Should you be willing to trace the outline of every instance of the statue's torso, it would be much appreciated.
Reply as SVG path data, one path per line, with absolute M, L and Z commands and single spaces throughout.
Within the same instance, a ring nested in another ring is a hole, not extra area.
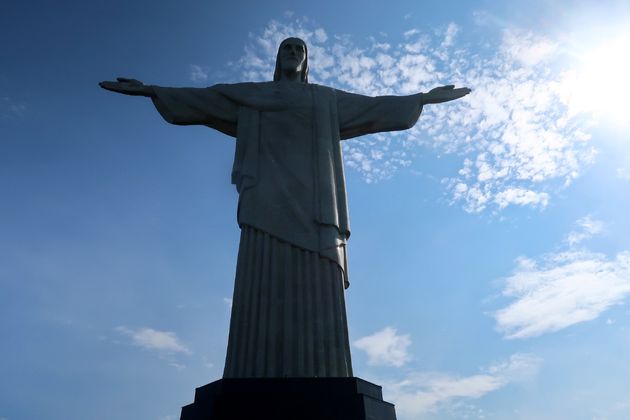
M 288 237 L 299 235 L 312 236 L 317 227 L 314 223 L 316 174 L 314 170 L 315 152 L 313 118 L 314 111 L 310 86 L 304 84 L 279 82 L 271 84 L 272 96 L 282 105 L 282 109 L 260 112 L 259 154 L 256 186 L 242 193 L 241 198 L 241 212 L 254 212 L 260 215 L 264 213 L 267 221 L 274 220 L 273 225 L 281 230 L 274 233 L 282 237 L 285 230 Z

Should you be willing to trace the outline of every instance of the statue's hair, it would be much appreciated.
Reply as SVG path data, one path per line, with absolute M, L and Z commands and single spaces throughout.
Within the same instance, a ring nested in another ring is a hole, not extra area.
M 280 80 L 282 70 L 280 64 L 280 53 L 283 46 L 287 41 L 292 40 L 296 40 L 300 42 L 304 46 L 305 54 L 305 61 L 304 61 L 301 73 L 301 81 L 308 84 L 308 49 L 306 43 L 302 39 L 295 37 L 290 37 L 282 41 L 278 49 L 274 74 L 273 80 L 276 81 Z

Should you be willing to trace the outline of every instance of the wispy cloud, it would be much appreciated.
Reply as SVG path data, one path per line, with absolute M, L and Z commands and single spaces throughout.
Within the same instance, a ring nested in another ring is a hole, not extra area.
M 228 307 L 230 310 L 232 307 L 233 302 L 232 298 L 224 297 L 223 300 L 224 302 Z
M 118 326 L 115 330 L 130 337 L 133 344 L 140 347 L 150 350 L 154 350 L 166 353 L 178 353 L 191 354 L 191 351 L 181 343 L 177 336 L 174 332 L 155 330 L 151 328 L 144 328 L 134 329 L 124 326 Z
M 450 22 L 445 31 L 443 40 L 440 46 L 445 49 L 451 47 L 454 43 L 456 35 L 461 31 L 460 27 L 454 23 Z
M 25 104 L 16 101 L 8 96 L 3 96 L 5 97 L 0 97 L 0 117 L 20 117 L 24 115 L 27 108 Z
M 577 229 L 569 233 L 565 241 L 570 245 L 568 246 L 573 246 L 581 242 L 590 238 L 595 235 L 602 233 L 604 228 L 604 224 L 602 221 L 594 219 L 589 215 L 581 218 L 576 221 L 576 225 Z
M 186 367 L 185 365 L 178 363 L 172 362 L 168 364 L 173 367 L 178 371 L 181 371 L 185 369 Z
M 617 178 L 622 180 L 626 181 L 630 180 L 630 171 L 627 170 L 629 169 L 623 168 L 617 168 L 616 170 L 616 174 Z
M 355 347 L 366 352 L 368 356 L 368 364 L 373 365 L 385 365 L 401 367 L 411 359 L 408 353 L 408 348 L 411 344 L 411 340 L 409 335 L 398 335 L 396 329 L 391 327 L 387 327 L 371 335 L 359 339 L 353 342 Z
M 202 82 L 206 82 L 208 79 L 208 74 L 206 70 L 202 67 L 198 65 L 194 64 L 190 65 L 190 77 L 191 81 L 198 83 Z
M 204 366 L 209 369 L 210 369 L 214 368 L 214 364 L 210 362 L 206 356 L 203 356 L 202 361 L 203 366 Z
M 589 122 L 578 113 L 570 112 L 572 98 L 566 95 L 568 73 L 561 71 L 561 42 L 530 32 L 507 28 L 497 43 L 470 48 L 459 42 L 464 29 L 452 22 L 440 32 L 427 33 L 414 28 L 397 35 L 398 42 L 373 37 L 365 42 L 357 42 L 347 35 L 332 35 L 308 20 L 296 18 L 288 22 L 271 21 L 261 32 L 251 34 L 237 67 L 242 70 L 238 80 L 262 81 L 271 79 L 277 46 L 286 36 L 302 37 L 309 45 L 310 81 L 369 95 L 410 94 L 448 83 L 473 87 L 473 94 L 453 103 L 427 107 L 416 127 L 405 132 L 370 136 L 344 142 L 345 165 L 361 174 L 368 183 L 390 178 L 400 169 L 412 165 L 418 152 L 427 147 L 462 157 L 462 165 L 459 171 L 445 177 L 443 184 L 451 202 L 461 204 L 468 212 L 479 212 L 488 208 L 499 210 L 512 206 L 546 207 L 554 192 L 569 185 L 595 157 L 595 151 L 589 144 Z
M 630 293 L 630 252 L 623 252 L 610 259 L 602 254 L 583 251 L 568 251 L 545 255 L 537 260 L 522 257 L 518 261 L 517 267 L 512 275 L 506 279 L 503 295 L 515 299 L 508 306 L 495 312 L 494 316 L 496 320 L 498 330 L 508 339 L 523 339 L 557 331 L 575 324 L 595 319 L 612 306 L 621 303 Z
M 401 381 L 385 382 L 384 387 L 386 393 L 385 397 L 396 404 L 396 411 L 400 417 L 410 418 L 416 418 L 428 412 L 435 412 L 443 410 L 451 410 L 459 405 L 462 401 L 476 400 L 509 384 L 526 380 L 534 376 L 539 370 L 542 360 L 532 355 L 517 353 L 506 360 L 483 369 L 479 373 L 468 376 L 459 376 L 450 374 L 431 372 L 424 372 L 411 373 Z

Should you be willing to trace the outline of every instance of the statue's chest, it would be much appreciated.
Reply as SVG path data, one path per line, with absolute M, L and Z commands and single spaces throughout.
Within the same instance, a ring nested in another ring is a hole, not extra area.
M 304 113 L 304 111 L 313 107 L 313 93 L 312 88 L 310 85 L 299 83 L 275 83 L 269 93 L 272 99 L 272 101 L 278 104 L 282 111 Z
M 264 144 L 276 148 L 283 148 L 288 153 L 295 152 L 295 147 L 304 148 L 311 144 L 315 109 L 311 90 L 309 86 L 300 85 L 296 86 L 280 86 L 273 91 L 274 99 L 284 105 L 279 110 L 261 112 L 260 119 L 261 140 Z M 285 83 L 288 85 L 293 83 Z

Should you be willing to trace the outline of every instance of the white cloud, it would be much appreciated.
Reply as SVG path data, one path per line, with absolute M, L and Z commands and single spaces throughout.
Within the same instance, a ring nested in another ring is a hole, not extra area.
M 529 67 L 539 64 L 554 53 L 558 48 L 557 44 L 546 38 L 536 36 L 530 32 L 520 32 L 513 30 L 505 30 L 502 46 L 502 52 L 511 58 L 516 60 L 522 64 Z
M 455 36 L 459 33 L 460 29 L 460 27 L 454 23 L 452 21 L 447 27 L 446 32 L 445 30 L 444 38 L 441 45 L 442 47 L 447 48 L 453 45 L 454 44 Z
M 409 361 L 410 357 L 407 350 L 411 343 L 410 335 L 397 335 L 397 330 L 391 327 L 387 327 L 371 335 L 359 339 L 353 342 L 355 347 L 366 352 L 368 356 L 368 364 L 373 365 L 386 365 L 400 367 Z
M 319 42 L 326 42 L 328 38 L 328 37 L 324 29 L 322 28 L 316 28 L 314 32 L 314 38 Z
M 463 401 L 478 399 L 511 383 L 519 382 L 529 379 L 537 373 L 542 361 L 538 358 L 529 354 L 516 353 L 507 360 L 482 369 L 480 373 L 468 376 L 459 376 L 441 373 L 411 373 L 401 381 L 387 382 L 383 384 L 387 399 L 395 403 L 397 414 L 402 418 L 417 418 L 428 412 L 435 412 L 455 407 Z
M 623 252 L 610 259 L 599 253 L 570 251 L 546 255 L 538 261 L 526 258 L 520 258 L 517 267 L 512 275 L 506 279 L 503 295 L 514 299 L 512 303 L 494 313 L 498 329 L 508 339 L 523 339 L 557 331 L 575 324 L 595 319 L 612 306 L 621 303 L 630 293 L 630 252 Z
M 583 231 L 591 235 L 595 235 L 601 233 L 603 230 L 604 225 L 602 221 L 593 219 L 590 215 L 585 216 L 585 217 L 578 219 L 576 223 L 579 227 L 583 229 Z
M 495 201 L 501 209 L 506 207 L 511 204 L 522 205 L 531 205 L 544 207 L 548 204 L 549 196 L 547 193 L 528 190 L 521 188 L 509 188 L 495 194 Z
M 198 83 L 199 82 L 204 82 L 208 80 L 208 74 L 206 70 L 200 66 L 198 65 L 194 64 L 190 65 L 190 77 L 191 81 Z
M 404 37 L 407 38 L 411 37 L 420 33 L 420 31 L 419 30 L 414 28 L 415 29 L 411 29 L 404 32 Z
M 190 350 L 180 342 L 177 336 L 174 332 L 162 331 L 155 330 L 151 328 L 146 328 L 132 329 L 125 326 L 118 326 L 115 330 L 130 337 L 134 345 L 150 350 L 155 350 L 167 353 L 178 353 L 191 354 Z
M 578 229 L 570 232 L 565 241 L 571 246 L 575 245 L 585 240 L 590 238 L 595 235 L 602 233 L 604 229 L 604 223 L 601 221 L 593 219 L 590 215 L 580 218 L 576 222 Z
M 415 128 L 404 132 L 367 136 L 343 143 L 346 166 L 361 174 L 368 183 L 389 178 L 402 168 L 410 166 L 421 150 L 428 147 L 462 157 L 462 169 L 446 176 L 443 184 L 452 203 L 461 204 L 468 212 L 480 212 L 490 207 L 501 210 L 513 205 L 544 208 L 551 199 L 551 193 L 569 185 L 594 159 L 595 151 L 589 144 L 589 121 L 580 113 L 571 111 L 571 100 L 567 93 L 567 65 L 561 58 L 562 44 L 548 37 L 513 29 L 504 31 L 499 43 L 470 47 L 460 46 L 462 28 L 453 23 L 437 33 L 426 33 L 414 28 L 398 35 L 398 43 L 391 36 L 385 41 L 374 36 L 360 44 L 347 35 L 332 35 L 305 19 L 294 19 L 290 22 L 271 21 L 261 33 L 252 34 L 238 65 L 242 71 L 238 80 L 271 80 L 277 46 L 286 36 L 302 37 L 309 45 L 310 81 L 369 95 L 408 94 L 448 83 L 473 87 L 473 93 L 458 101 L 437 106 L 427 106 Z

